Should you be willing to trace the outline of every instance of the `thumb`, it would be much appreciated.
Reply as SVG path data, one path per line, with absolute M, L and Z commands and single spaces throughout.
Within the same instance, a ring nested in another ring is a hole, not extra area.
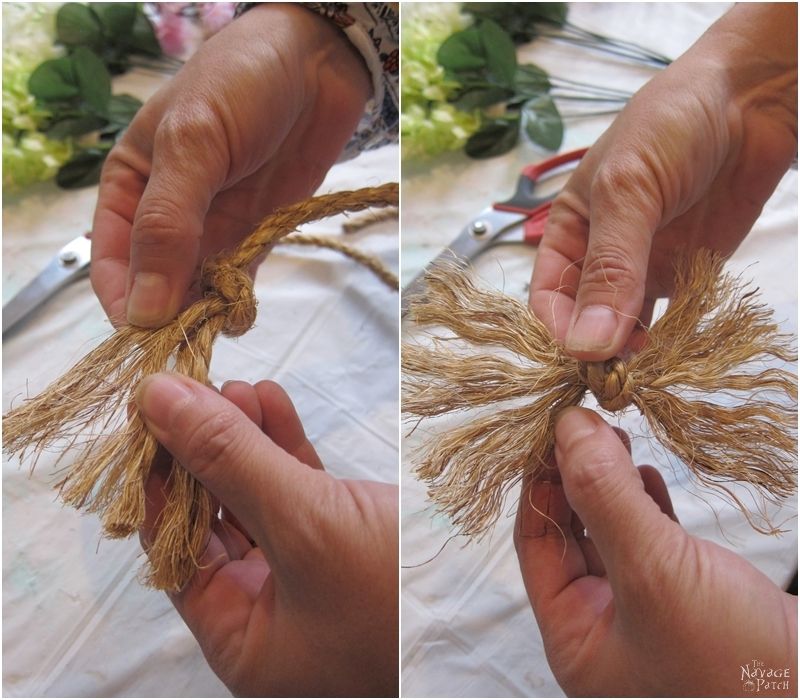
M 227 167 L 219 155 L 222 151 L 213 147 L 212 128 L 167 117 L 159 126 L 154 139 L 152 168 L 134 218 L 131 233 L 130 265 L 128 281 L 127 321 L 135 326 L 160 327 L 171 321 L 180 309 L 197 267 L 206 214 L 212 199 L 221 186 Z
M 610 426 L 597 414 L 587 409 L 572 407 L 557 415 L 555 429 L 555 456 L 567 500 L 585 527 L 605 566 L 612 584 L 630 576 L 633 569 L 648 569 L 644 560 L 660 559 L 666 548 L 673 554 L 676 536 L 683 536 L 683 530 L 666 514 L 646 491 L 640 473 L 635 467 L 625 446 Z
M 138 387 L 136 401 L 148 428 L 154 436 L 173 456 L 229 509 L 246 530 L 252 534 L 268 555 L 275 552 L 274 539 L 282 534 L 289 534 L 286 523 L 301 521 L 319 490 L 319 479 L 330 479 L 324 472 L 308 467 L 277 446 L 237 407 L 212 389 L 181 375 L 160 373 L 145 378 Z
M 660 200 L 648 190 L 649 175 L 637 175 L 617 165 L 602 165 L 595 174 L 590 193 L 589 236 L 574 306 L 565 340 L 566 350 L 579 359 L 590 361 L 606 360 L 620 353 L 634 329 L 643 305 L 652 238 L 661 216 Z

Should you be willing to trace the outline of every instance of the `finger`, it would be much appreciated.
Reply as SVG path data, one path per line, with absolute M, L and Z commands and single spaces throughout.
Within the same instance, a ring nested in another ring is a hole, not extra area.
M 213 124 L 214 116 L 197 109 L 192 111 L 173 109 L 158 127 L 154 141 L 152 170 L 136 211 L 131 232 L 130 264 L 128 283 L 127 319 L 130 324 L 146 327 L 159 327 L 171 321 L 180 309 L 197 266 L 205 217 L 212 199 L 221 186 L 229 165 L 218 154 L 226 151 L 213 142 L 217 129 Z
M 606 423 L 595 413 L 587 409 L 573 407 L 564 410 L 556 417 L 556 459 L 568 501 L 584 523 L 611 578 L 617 573 L 623 575 L 633 560 L 643 569 L 648 569 L 645 561 L 657 557 L 675 534 L 672 523 L 648 494 L 640 477 L 622 443 Z
M 583 553 L 586 562 L 587 572 L 588 575 L 598 577 L 606 577 L 606 571 L 605 566 L 598 552 L 594 543 L 587 532 L 582 534 L 576 534 L 576 539 Z
M 292 538 L 292 524 L 306 528 L 317 519 L 318 499 L 327 497 L 329 484 L 325 475 L 302 464 L 267 437 L 241 411 L 219 394 L 196 382 L 180 375 L 158 374 L 143 379 L 137 392 L 137 403 L 148 427 L 160 443 L 191 473 L 227 506 L 263 548 L 270 563 L 274 563 L 275 541 Z
M 139 537 L 143 550 L 149 554 L 151 547 L 157 536 L 163 512 L 168 503 L 172 486 L 171 481 L 173 466 L 173 458 L 163 447 L 159 447 L 145 485 L 145 519 L 139 531 Z M 193 579 L 197 585 L 202 585 L 212 578 L 214 574 L 232 558 L 238 558 L 239 549 L 229 534 L 224 532 L 225 542 L 218 536 L 216 519 L 213 533 L 198 562 L 200 571 Z M 231 552 L 238 555 L 231 558 Z
M 631 443 L 630 438 L 625 430 L 621 428 L 617 427 L 612 427 L 612 429 L 620 440 L 630 456 L 632 454 L 631 449 Z
M 544 235 L 538 250 L 530 285 L 529 304 L 534 313 L 546 326 L 557 342 L 564 344 L 580 281 L 581 264 L 586 252 L 586 242 L 588 238 L 588 220 L 580 212 L 580 202 L 566 191 L 554 201 L 544 229 Z
M 566 350 L 579 359 L 590 361 L 606 360 L 621 352 L 635 326 L 643 304 L 652 238 L 661 217 L 660 198 L 651 182 L 652 178 L 644 165 L 637 160 L 616 158 L 601 164 L 595 172 L 590 192 L 589 237 L 577 293 L 565 341 Z
M 172 464 L 172 457 L 163 447 L 159 447 L 150 469 L 145 485 L 145 517 L 139 532 L 140 543 L 145 552 L 148 552 L 155 539 L 158 529 L 159 519 L 168 501 L 169 478 Z
M 639 315 L 639 319 L 627 340 L 623 349 L 620 355 L 623 359 L 627 359 L 631 356 L 636 354 L 645 348 L 649 341 L 650 334 L 649 327 L 652 321 L 652 317 L 654 309 L 655 299 L 646 297 L 641 311 Z
M 580 637 L 608 604 L 610 597 L 608 586 L 587 576 L 603 569 L 593 545 L 583 537 L 583 525 L 573 512 L 565 497 L 562 485 L 556 481 L 545 483 L 535 483 L 527 476 L 523 484 L 517 515 L 514 540 L 524 584 L 535 615 L 546 639 L 552 633 L 554 627 L 571 627 Z M 591 561 L 587 561 L 587 551 Z
M 243 559 L 255 546 L 246 535 L 242 532 L 240 528 L 227 519 L 215 519 L 212 529 L 226 551 L 228 560 L 235 561 Z
M 225 398 L 235 405 L 256 425 L 260 428 L 262 423 L 261 408 L 254 386 L 247 382 L 234 380 L 224 383 L 220 391 Z M 231 511 L 230 509 L 223 505 L 221 512 L 220 520 L 227 523 L 240 532 L 252 546 L 256 546 L 256 542 L 252 536 Z
M 207 655 L 213 657 L 222 648 L 230 646 L 240 639 L 241 632 L 252 617 L 259 601 L 263 602 L 260 614 L 269 617 L 274 596 L 274 584 L 270 568 L 257 549 L 251 549 L 239 560 L 231 563 L 227 553 L 215 530 L 210 537 L 208 548 L 201 558 L 199 567 L 190 581 L 179 592 L 170 594 L 171 601 Z
M 248 418 L 252 422 L 261 429 L 262 425 L 262 417 L 261 406 L 254 386 L 247 382 L 235 380 L 224 382 L 221 388 L 220 392 L 226 399 L 238 407 Z
M 300 461 L 315 469 L 323 470 L 324 467 L 314 447 L 306 437 L 302 423 L 292 402 L 288 395 L 281 386 L 274 382 L 268 381 L 261 381 L 254 386 L 259 401 L 262 418 L 262 430 L 280 447 Z
M 640 328 L 646 329 L 651 325 L 655 304 L 657 299 L 653 297 L 645 297 L 638 319 L 638 324 Z
M 650 465 L 644 465 L 638 467 L 645 490 L 656 503 L 664 514 L 677 523 L 679 523 L 668 489 L 659 471 Z
M 116 328 L 127 323 L 125 304 L 130 255 L 130 241 L 132 224 L 138 204 L 146 184 L 146 177 L 125 161 L 116 148 L 109 156 L 102 172 L 91 236 L 91 260 L 90 273 L 92 286 L 106 314 Z
M 244 538 L 248 541 L 251 547 L 257 547 L 258 545 L 254 538 L 227 507 L 222 506 L 220 516 L 220 520 L 228 524 L 240 532 Z
M 588 574 L 585 559 L 576 539 L 574 528 L 582 533 L 583 526 L 574 520 L 574 514 L 567 501 L 556 471 L 552 470 L 546 481 L 534 481 L 529 474 L 523 480 L 515 523 L 514 540 L 524 584 L 535 613 L 546 615 L 555 599 L 572 581 Z
M 304 463 L 316 468 L 323 468 L 313 448 L 306 439 L 301 423 L 290 400 L 280 386 L 272 382 L 262 382 L 259 390 L 251 384 L 241 381 L 228 381 L 222 387 L 221 392 L 224 397 L 236 405 L 251 421 L 257 425 L 280 447 Z M 241 533 L 252 545 L 256 544 L 254 538 L 227 507 L 223 507 L 221 520 L 228 523 Z M 265 422 L 264 415 L 268 416 Z
M 302 423 L 290 398 L 280 385 L 274 382 L 265 380 L 254 386 L 246 382 L 234 381 L 227 382 L 223 385 L 222 394 L 229 400 L 236 405 L 255 423 L 260 426 L 264 433 L 278 446 L 305 464 L 317 469 L 324 469 L 322 463 L 313 447 L 306 437 Z

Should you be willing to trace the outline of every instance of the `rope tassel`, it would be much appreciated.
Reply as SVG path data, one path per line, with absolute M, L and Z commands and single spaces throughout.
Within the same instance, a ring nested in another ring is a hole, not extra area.
M 410 305 L 411 318 L 421 327 L 445 327 L 451 334 L 435 333 L 430 344 L 408 343 L 403 346 L 403 411 L 409 418 L 420 419 L 476 408 L 491 408 L 452 430 L 436 434 L 423 445 L 416 464 L 416 474 L 427 483 L 429 498 L 448 516 L 460 534 L 477 538 L 487 533 L 500 516 L 508 491 L 526 475 L 541 479 L 552 458 L 554 438 L 553 417 L 562 408 L 580 403 L 589 390 L 603 409 L 617 412 L 633 404 L 647 421 L 659 442 L 683 461 L 700 484 L 716 489 L 740 508 L 755 530 L 771 534 L 778 532 L 767 517 L 766 504 L 787 498 L 796 490 L 797 377 L 790 371 L 765 365 L 769 361 L 795 362 L 793 338 L 779 333 L 769 310 L 741 280 L 723 273 L 723 258 L 703 249 L 691 257 L 681 256 L 675 266 L 675 293 L 667 311 L 650 329 L 646 346 L 626 362 L 617 357 L 605 362 L 581 362 L 565 354 L 528 307 L 499 292 L 478 288 L 458 264 L 441 265 L 428 273 L 426 291 Z M 748 484 L 764 497 L 755 513 L 749 510 L 729 487 L 734 481 Z M 736 405 L 722 405 L 709 400 L 716 391 L 737 398 Z
M 398 184 L 389 183 L 382 186 L 321 196 L 284 208 L 267 217 L 238 247 L 204 262 L 201 275 L 205 295 L 166 326 L 153 330 L 128 326 L 118 330 L 36 398 L 27 400 L 4 417 L 4 450 L 23 459 L 31 451 L 35 462 L 42 452 L 66 440 L 79 449 L 58 486 L 64 503 L 100 515 L 105 536 L 124 539 L 139 530 L 145 519 L 145 485 L 159 445 L 147 429 L 134 403 L 135 390 L 143 377 L 170 369 L 207 384 L 213 344 L 218 335 L 239 336 L 248 331 L 256 319 L 256 302 L 248 269 L 259 257 L 301 225 L 337 214 L 398 205 Z M 160 516 L 157 535 L 148 553 L 150 564 L 146 582 L 158 589 L 178 591 L 191 578 L 208 540 L 215 511 L 210 493 L 176 462 L 172 463 L 166 506 Z M 365 264 L 391 286 L 392 276 L 378 261 L 339 244 L 317 239 L 314 243 L 335 248 Z

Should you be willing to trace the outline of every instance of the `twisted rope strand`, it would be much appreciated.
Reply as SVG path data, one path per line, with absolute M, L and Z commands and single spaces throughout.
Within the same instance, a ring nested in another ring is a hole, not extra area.
M 397 275 L 387 268 L 379 258 L 365 253 L 359 249 L 334 237 L 295 233 L 281 240 L 279 244 L 292 245 L 300 245 L 322 247 L 336 251 L 354 260 L 371 271 L 390 289 L 399 290 L 399 281 Z
M 398 205 L 398 184 L 390 183 L 382 186 L 320 196 L 282 209 L 269 216 L 239 246 L 205 261 L 200 271 L 205 295 L 160 329 L 120 328 L 37 397 L 27 400 L 4 416 L 4 450 L 21 458 L 32 452 L 33 466 L 46 449 L 67 442 L 77 451 L 58 484 L 63 502 L 100 515 L 105 536 L 114 538 L 127 537 L 141 529 L 145 515 L 145 483 L 159 448 L 135 406 L 134 395 L 141 378 L 169 368 L 207 384 L 213 344 L 219 334 L 241 335 L 251 327 L 256 317 L 256 303 L 248 268 L 272 246 L 303 224 L 343 212 Z M 177 591 L 192 577 L 208 540 L 214 514 L 210 494 L 176 462 L 172 462 L 166 504 L 159 521 L 158 532 L 148 551 L 149 564 L 145 581 L 156 588 Z

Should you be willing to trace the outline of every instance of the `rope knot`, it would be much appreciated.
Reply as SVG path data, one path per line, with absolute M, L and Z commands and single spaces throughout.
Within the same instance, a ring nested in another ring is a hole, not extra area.
M 634 386 L 625 363 L 618 356 L 603 362 L 578 362 L 578 368 L 579 376 L 583 382 L 594 394 L 602 408 L 609 411 L 619 411 L 631 404 L 634 396 Z
M 245 334 L 253 325 L 256 318 L 256 301 L 253 291 L 253 282 L 249 274 L 238 267 L 227 264 L 207 263 L 204 268 L 202 276 L 203 286 L 206 293 L 214 293 L 228 305 L 225 311 L 226 320 L 223 330 L 224 334 L 230 337 L 235 337 Z

